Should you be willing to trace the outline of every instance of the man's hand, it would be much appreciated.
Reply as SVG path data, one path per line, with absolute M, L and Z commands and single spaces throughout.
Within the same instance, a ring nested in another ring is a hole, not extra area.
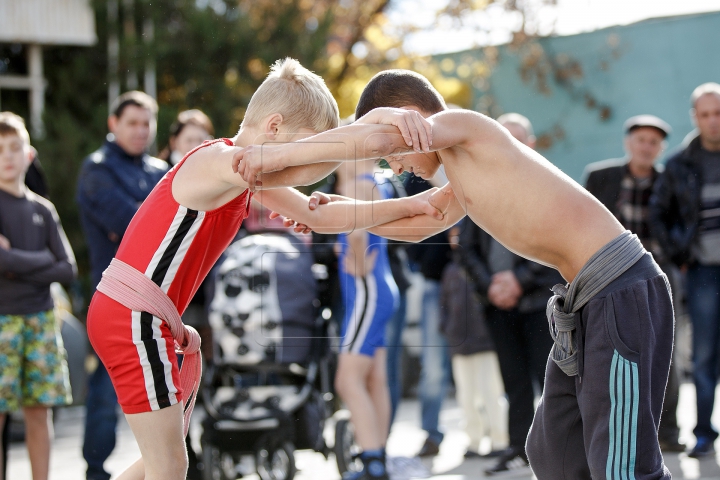
M 443 220 L 445 211 L 441 209 L 444 205 L 446 210 L 449 204 L 449 200 L 446 204 L 444 196 L 440 191 L 440 189 L 434 187 L 413 196 L 402 198 L 398 200 L 406 202 L 410 205 L 411 215 L 409 216 L 422 215 L 427 215 L 438 220 Z M 433 197 L 440 194 L 440 197 L 434 199 L 435 204 L 433 204 Z
M 493 305 L 503 310 L 509 310 L 516 307 L 523 292 L 521 287 L 514 274 L 511 270 L 505 270 L 497 273 L 493 275 L 488 293 L 488 298 Z
M 449 183 L 441 188 L 432 189 L 433 191 L 428 200 L 430 204 L 444 215 L 446 213 L 455 197 L 454 192 L 452 188 Z
M 250 190 L 255 191 L 256 187 L 262 186 L 262 182 L 257 179 L 258 175 L 281 170 L 285 168 L 277 151 L 279 145 L 250 145 L 236 153 L 233 157 L 232 166 L 233 171 L 241 175 L 244 181 L 246 181 Z
M 413 148 L 417 152 L 429 152 L 432 145 L 432 126 L 418 111 L 398 108 L 381 107 L 372 110 L 356 121 L 356 123 L 365 124 L 383 124 L 396 126 L 399 130 L 405 141 L 408 146 Z
M 0 248 L 4 250 L 9 250 L 11 249 L 11 245 L 9 241 L 5 236 L 1 235 L 0 236 Z

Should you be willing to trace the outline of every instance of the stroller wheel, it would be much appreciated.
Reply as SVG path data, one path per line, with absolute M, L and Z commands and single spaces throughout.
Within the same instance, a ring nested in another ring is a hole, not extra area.
M 342 418 L 337 420 L 335 427 L 335 442 L 333 447 L 333 451 L 335 455 L 339 473 L 342 475 L 348 471 L 358 471 L 362 468 L 357 458 L 359 451 L 359 447 L 355 444 L 354 429 L 348 418 Z
M 229 454 L 222 455 L 218 447 L 203 442 L 202 449 L 202 455 L 203 471 L 202 469 L 203 480 L 237 480 L 234 462 L 227 462 L 230 459 Z
M 294 453 L 294 446 L 288 442 L 284 442 L 274 447 L 266 448 L 261 448 L 256 454 L 256 470 L 261 480 L 292 480 L 296 472 Z

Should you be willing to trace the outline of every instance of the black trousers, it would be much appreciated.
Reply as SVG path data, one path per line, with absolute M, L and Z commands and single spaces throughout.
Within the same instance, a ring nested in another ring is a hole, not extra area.
M 507 311 L 491 308 L 487 316 L 487 324 L 495 345 L 509 406 L 508 417 L 510 446 L 524 448 L 534 415 L 534 401 L 536 393 L 540 394 L 543 388 L 546 364 L 552 344 L 544 311 L 529 313 L 521 313 L 516 310 Z
M 587 303 L 577 314 L 578 365 L 579 375 L 567 376 L 552 360 L 548 360 L 545 390 L 527 441 L 527 451 L 531 466 L 538 480 L 670 480 L 670 474 L 664 465 L 657 436 L 672 351 L 674 320 L 668 279 L 649 256 L 642 259 Z

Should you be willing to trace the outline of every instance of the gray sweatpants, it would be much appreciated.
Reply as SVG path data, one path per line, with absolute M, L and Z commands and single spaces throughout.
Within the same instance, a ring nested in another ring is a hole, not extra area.
M 576 314 L 579 375 L 567 376 L 550 358 L 547 365 L 544 391 L 529 434 L 526 447 L 531 466 L 538 480 L 586 480 L 671 479 L 670 472 L 665 468 L 657 437 L 665 389 L 672 354 L 674 321 L 669 281 L 648 253 L 595 296 Z

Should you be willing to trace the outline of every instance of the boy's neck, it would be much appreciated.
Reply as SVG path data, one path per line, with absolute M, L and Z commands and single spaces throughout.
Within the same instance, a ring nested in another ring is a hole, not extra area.
M 258 133 L 256 129 L 253 128 L 241 127 L 237 135 L 233 139 L 234 144 L 239 147 L 244 148 L 248 146 L 248 145 L 257 144 L 259 140 L 257 139 L 260 137 L 265 138 L 260 134 Z
M 27 188 L 24 183 L 24 177 L 14 181 L 3 182 L 5 181 L 0 181 L 0 190 L 10 194 L 16 197 L 22 197 L 26 196 Z

